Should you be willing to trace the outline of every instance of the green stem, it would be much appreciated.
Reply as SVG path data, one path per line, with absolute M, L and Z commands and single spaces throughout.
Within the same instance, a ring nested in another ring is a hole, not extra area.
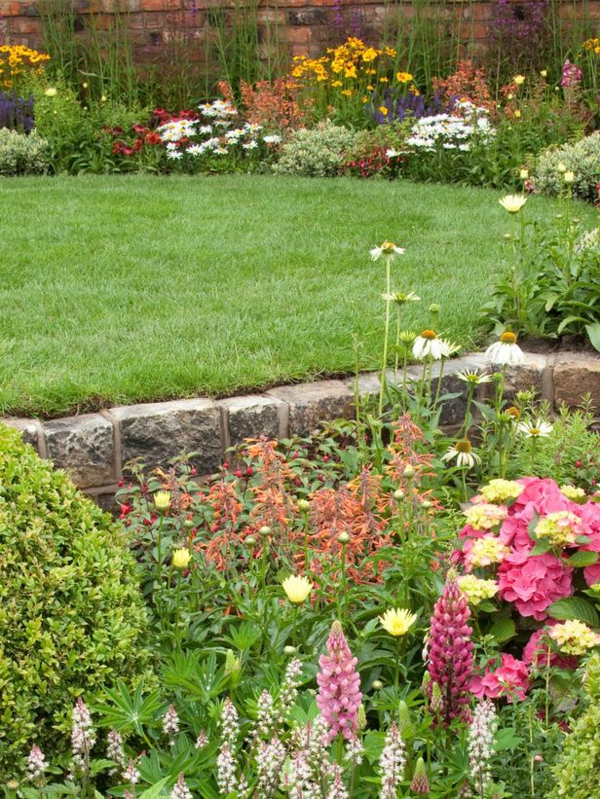
M 397 636 L 396 641 L 395 664 L 395 669 L 394 684 L 396 689 L 400 688 L 399 687 L 399 680 L 400 660 L 400 656 L 401 636 Z
M 388 349 L 388 344 L 390 321 L 390 307 L 391 303 L 389 299 L 386 299 L 385 332 L 384 337 L 382 370 L 379 403 L 379 416 L 381 419 L 383 412 L 383 401 L 386 383 L 386 373 Z M 391 258 L 385 257 L 386 269 L 386 294 L 389 296 L 391 292 Z
M 440 371 L 438 377 L 437 387 L 435 396 L 433 404 L 433 411 L 436 408 L 439 398 L 441 391 L 442 381 L 444 373 L 444 370 L 446 359 L 442 357 L 440 364 Z

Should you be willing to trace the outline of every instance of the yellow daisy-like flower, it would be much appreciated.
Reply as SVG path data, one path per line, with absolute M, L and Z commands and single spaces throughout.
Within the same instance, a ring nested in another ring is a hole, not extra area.
M 405 609 L 390 609 L 378 618 L 384 629 L 394 637 L 404 636 L 417 619 L 417 615 Z
M 413 75 L 410 73 L 400 71 L 396 73 L 396 80 L 401 83 L 406 83 L 410 82 L 413 78 Z
M 294 604 L 299 604 L 305 601 L 309 595 L 314 585 L 304 576 L 301 577 L 292 575 L 287 578 L 282 582 L 282 586 L 287 596 L 288 600 Z
M 154 496 L 154 503 L 156 508 L 161 511 L 166 510 L 169 508 L 171 501 L 171 493 L 168 491 L 158 491 Z
M 173 568 L 180 570 L 185 570 L 187 567 L 191 558 L 191 553 L 189 549 L 185 548 L 176 549 L 173 553 L 172 562 Z

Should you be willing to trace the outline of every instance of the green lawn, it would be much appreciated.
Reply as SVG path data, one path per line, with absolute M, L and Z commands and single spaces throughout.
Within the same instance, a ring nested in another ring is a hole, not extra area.
M 361 368 L 376 366 L 383 326 L 384 267 L 370 260 L 369 249 L 389 237 L 407 250 L 394 266 L 393 288 L 416 291 L 424 300 L 406 310 L 406 325 L 420 330 L 428 320 L 427 309 L 432 301 L 441 304 L 440 331 L 467 347 L 476 343 L 476 316 L 501 261 L 502 236 L 509 224 L 496 192 L 396 182 L 243 176 L 160 178 L 150 176 L 2 179 L 0 214 L 2 236 L 0 342 L 0 412 L 51 415 L 87 410 L 109 404 L 199 395 L 217 396 L 320 374 L 352 371 L 354 362 L 353 336 L 361 343 Z M 547 215 L 555 208 L 553 201 L 535 197 L 528 205 L 529 212 Z

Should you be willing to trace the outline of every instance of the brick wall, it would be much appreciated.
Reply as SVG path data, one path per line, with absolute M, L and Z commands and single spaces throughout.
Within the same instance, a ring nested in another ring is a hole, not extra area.
M 232 25 L 234 7 L 242 2 L 256 9 L 263 58 L 268 56 L 268 48 L 276 41 L 279 48 L 293 55 L 322 53 L 324 47 L 340 43 L 345 33 L 356 32 L 374 44 L 380 41 L 383 30 L 387 28 L 393 37 L 395 27 L 409 25 L 414 9 L 409 0 L 354 0 L 350 3 L 346 0 L 0 0 L 0 42 L 19 43 L 40 47 L 42 43 L 42 22 L 39 12 L 39 3 L 64 3 L 74 10 L 78 37 L 85 37 L 92 23 L 98 31 L 109 31 L 114 24 L 115 9 L 121 9 L 120 23 L 127 26 L 139 60 L 156 60 L 160 55 L 161 47 L 179 39 L 186 47 L 186 56 L 193 61 L 210 63 L 214 47 L 217 19 L 225 20 L 226 25 Z M 480 49 L 484 47 L 488 25 L 495 0 L 429 0 L 429 7 L 448 31 L 453 26 L 466 41 L 473 40 Z M 568 26 L 570 20 L 583 13 L 600 23 L 600 0 L 554 0 L 559 18 Z

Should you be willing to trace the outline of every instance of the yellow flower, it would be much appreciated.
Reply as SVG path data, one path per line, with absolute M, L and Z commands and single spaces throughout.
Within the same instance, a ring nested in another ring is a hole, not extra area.
M 512 214 L 518 213 L 527 202 L 527 198 L 523 195 L 507 195 L 500 199 L 499 202 L 503 208 Z
M 545 69 L 540 71 L 540 76 L 544 78 L 548 77 L 547 76 L 547 69 L 546 71 Z
M 290 602 L 294 604 L 299 604 L 305 601 L 313 588 L 313 584 L 304 576 L 300 577 L 291 575 L 282 582 L 282 586 Z
M 498 583 L 494 580 L 481 579 L 471 575 L 467 575 L 456 578 L 460 589 L 466 597 L 469 603 L 474 606 L 478 605 L 482 600 L 489 599 L 495 596 L 499 589 Z
M 155 507 L 159 510 L 165 510 L 169 508 L 171 500 L 171 495 L 169 491 L 159 491 L 155 494 L 154 499 Z
M 574 172 L 570 171 L 566 171 L 564 174 L 564 183 L 567 184 L 572 184 L 575 180 L 575 176 Z
M 55 97 L 57 93 L 57 89 L 54 87 L 50 87 L 45 90 L 44 94 L 49 97 Z
M 191 553 L 189 549 L 185 548 L 176 549 L 173 553 L 172 562 L 173 568 L 180 570 L 185 570 L 187 567 L 191 558 Z
M 384 613 L 384 615 L 379 617 L 379 620 L 384 629 L 394 637 L 404 636 L 415 622 L 417 618 L 417 614 L 411 614 L 407 609 L 390 609 Z
M 525 76 L 518 74 L 513 78 L 513 82 L 518 86 L 522 85 L 525 81 Z
M 564 485 L 559 488 L 562 494 L 573 502 L 578 503 L 585 503 L 586 499 L 586 495 L 585 491 L 581 488 L 570 485 Z
M 387 107 L 383 106 L 381 106 L 378 108 L 379 114 L 380 112 L 383 116 L 387 116 L 389 112 L 388 111 Z
M 382 76 L 381 78 L 380 76 L 379 82 L 383 83 L 387 83 L 388 82 L 388 78 L 386 76 Z
M 343 85 L 342 81 L 338 80 L 334 80 L 336 81 L 332 81 L 331 86 L 335 88 L 339 87 Z
M 577 620 L 568 620 L 561 624 L 557 624 L 548 631 L 548 635 L 557 643 L 558 647 L 562 653 L 579 656 L 585 654 L 590 649 L 600 645 L 600 636 L 584 623 Z
M 406 72 L 401 72 L 401 71 L 396 73 L 396 80 L 401 83 L 406 83 L 412 80 L 414 76 L 410 73 Z
M 490 481 L 487 485 L 481 488 L 480 493 L 487 502 L 493 503 L 504 502 L 508 500 L 517 498 L 524 490 L 524 486 L 516 482 L 502 479 L 495 479 Z
M 529 173 L 527 169 L 525 168 L 521 168 L 519 172 L 519 178 L 522 180 L 527 180 L 529 177 Z
M 520 118 L 521 116 L 521 111 L 517 109 L 517 110 L 514 111 L 514 117 L 516 118 Z
M 349 89 L 345 89 L 341 91 L 341 95 L 342 94 L 348 97 L 352 97 L 353 93 L 353 90 Z

